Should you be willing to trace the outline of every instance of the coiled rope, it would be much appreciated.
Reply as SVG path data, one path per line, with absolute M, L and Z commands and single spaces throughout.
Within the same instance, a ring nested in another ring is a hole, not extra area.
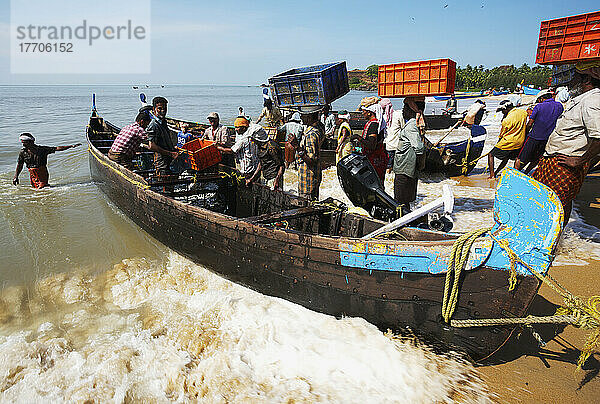
M 563 298 L 564 306 L 558 308 L 553 316 L 529 316 L 518 318 L 475 319 L 459 320 L 452 320 L 458 299 L 460 275 L 466 266 L 469 253 L 472 245 L 476 239 L 491 229 L 476 230 L 462 235 L 453 246 L 451 258 L 448 264 L 442 307 L 442 315 L 445 321 L 454 327 L 478 327 L 500 325 L 551 323 L 567 323 L 579 328 L 593 330 L 587 336 L 585 345 L 578 360 L 577 368 L 580 369 L 592 353 L 600 348 L 600 296 L 591 296 L 587 301 L 573 294 L 548 274 L 542 275 L 522 260 L 518 256 L 510 247 L 508 240 L 500 240 L 490 233 L 490 237 L 507 253 L 510 261 L 509 290 L 513 290 L 516 285 L 516 264 L 519 263 L 542 282 L 556 292 Z

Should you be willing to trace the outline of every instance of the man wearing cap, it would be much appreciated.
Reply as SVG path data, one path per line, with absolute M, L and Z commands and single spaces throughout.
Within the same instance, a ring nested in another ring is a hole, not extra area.
M 526 125 L 528 116 L 526 111 L 515 107 L 511 101 L 507 100 L 502 100 L 496 110 L 502 112 L 503 118 L 498 142 L 488 155 L 489 179 L 495 179 L 497 174 L 507 164 L 509 160 L 515 160 L 518 156 L 526 135 Z M 496 171 L 494 170 L 494 156 L 502 161 Z
M 235 142 L 235 131 L 230 132 L 227 127 L 221 125 L 219 116 L 217 112 L 211 112 L 207 118 L 211 126 L 204 130 L 204 139 L 214 141 L 216 144 L 217 149 L 223 152 L 225 148 L 230 148 Z M 235 161 L 232 154 L 223 153 L 222 163 L 231 167 L 235 167 Z
M 570 215 L 573 200 L 579 192 L 590 163 L 600 152 L 600 61 L 577 62 L 573 78 L 568 84 L 570 94 L 572 99 L 557 122 L 555 129 L 549 136 L 543 156 L 533 177 L 551 188 L 558 196 L 564 208 L 564 224 L 568 222 Z
M 564 110 L 562 104 L 554 100 L 553 93 L 549 90 L 544 90 L 537 94 L 537 103 L 533 108 L 532 112 L 527 122 L 526 128 L 527 136 L 514 166 L 518 170 L 523 169 L 523 172 L 528 173 L 537 165 L 544 151 L 549 136 L 555 128 L 557 120 Z
M 170 164 L 178 155 L 166 121 L 167 106 L 168 102 L 164 97 L 154 97 L 152 101 L 153 112 L 153 119 L 147 127 L 146 131 L 149 142 L 149 149 L 154 152 L 154 161 L 156 173 L 160 176 L 172 174 L 170 168 Z
M 259 163 L 257 145 L 252 140 L 252 135 L 257 131 L 264 131 L 260 125 L 250 123 L 247 118 L 240 116 L 234 121 L 234 125 L 236 133 L 236 139 L 234 144 L 230 147 L 221 147 L 222 152 L 229 153 L 234 155 L 237 167 L 246 180 L 246 185 L 248 185 L 255 179 L 254 174 L 256 173 Z
M 29 133 L 22 133 L 19 137 L 23 147 L 19 154 L 15 174 L 13 180 L 13 185 L 19 185 L 19 176 L 25 163 L 30 175 L 30 180 L 31 186 L 38 189 L 48 186 L 49 174 L 47 168 L 47 156 L 52 153 L 65 150 L 79 146 L 81 143 L 65 146 L 49 147 L 35 144 L 35 138 Z
M 321 124 L 319 120 L 318 110 L 308 109 L 302 112 L 302 121 L 305 126 L 304 132 L 300 142 L 294 138 L 291 143 L 295 150 L 297 155 L 298 175 L 298 194 L 302 197 L 312 200 L 318 200 L 319 196 L 319 189 L 322 178 L 321 170 L 320 147 L 320 142 L 324 135 L 320 128 Z
M 283 190 L 283 176 L 285 168 L 283 151 L 279 145 L 274 140 L 270 139 L 264 130 L 260 129 L 252 133 L 251 138 L 256 143 L 259 162 L 258 166 L 250 181 L 256 180 L 261 174 L 267 185 L 273 189 Z

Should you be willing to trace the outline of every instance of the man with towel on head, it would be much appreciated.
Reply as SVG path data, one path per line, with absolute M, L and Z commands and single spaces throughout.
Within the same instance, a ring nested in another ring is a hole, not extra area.
M 76 147 L 81 145 L 81 143 L 65 146 L 49 147 L 35 144 L 35 138 L 29 133 L 22 133 L 19 137 L 23 147 L 19 154 L 15 174 L 12 182 L 15 186 L 19 184 L 19 176 L 25 163 L 30 175 L 30 180 L 31 186 L 38 189 L 48 186 L 49 174 L 47 168 L 47 156 L 57 151 L 61 151 Z
M 525 139 L 526 133 L 526 127 L 528 116 L 526 111 L 522 109 L 516 108 L 512 101 L 507 99 L 500 102 L 496 112 L 502 112 L 503 116 L 499 138 L 497 143 L 488 154 L 489 179 L 495 179 L 497 174 L 507 164 L 509 160 L 516 160 L 518 156 Z M 501 162 L 497 169 L 494 171 L 494 158 L 499 158 Z
M 590 163 L 600 152 L 600 60 L 576 63 L 574 76 L 568 84 L 571 100 L 566 106 L 547 142 L 543 156 L 533 176 L 537 180 L 543 183 L 556 192 L 564 208 L 564 224 L 568 222 L 572 206 L 572 202 L 579 192 Z
M 256 131 L 265 131 L 260 125 L 252 123 L 244 116 L 239 116 L 234 120 L 234 125 L 236 133 L 236 139 L 234 144 L 230 147 L 221 147 L 222 153 L 229 153 L 234 155 L 237 167 L 246 180 L 246 185 L 250 185 L 255 178 L 254 176 L 259 165 L 258 149 L 256 143 L 251 139 Z

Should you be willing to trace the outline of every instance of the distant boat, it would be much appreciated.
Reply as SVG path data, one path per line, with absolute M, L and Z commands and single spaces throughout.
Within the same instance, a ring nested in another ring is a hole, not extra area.
M 508 91 L 498 91 L 494 90 L 493 93 L 494 96 L 503 95 L 509 94 L 508 93 Z
M 537 95 L 541 90 L 530 87 L 523 85 L 522 87 L 524 95 Z
M 465 92 L 463 93 L 455 93 L 455 98 L 458 99 L 462 99 L 475 98 L 487 96 L 482 92 Z M 451 97 L 450 95 L 447 95 L 443 96 L 434 96 L 434 99 L 438 101 L 442 101 L 450 99 Z
M 137 89 L 140 87 L 136 86 L 132 86 L 133 89 Z

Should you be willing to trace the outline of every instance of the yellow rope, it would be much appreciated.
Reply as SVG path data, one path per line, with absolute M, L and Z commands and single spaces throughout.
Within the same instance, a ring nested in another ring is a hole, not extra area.
M 467 264 L 468 255 L 473 243 L 483 234 L 491 230 L 491 228 L 480 229 L 464 234 L 457 239 L 453 246 L 446 276 L 443 299 L 442 306 L 442 315 L 446 323 L 449 323 L 454 313 L 458 301 L 459 291 L 459 285 L 460 277 Z
M 464 158 L 463 160 L 462 167 L 461 171 L 463 175 L 466 175 L 468 171 L 469 165 L 469 160 L 468 162 L 469 157 L 471 141 L 471 139 L 470 137 L 467 141 L 466 153 Z
M 499 240 L 490 233 L 491 238 L 499 244 L 508 254 L 511 264 L 511 280 L 514 275 L 514 282 L 510 281 L 511 284 L 516 284 L 516 263 L 523 265 L 526 269 L 562 297 L 564 302 L 565 307 L 560 307 L 556 312 L 556 316 L 563 316 L 572 318 L 571 324 L 579 328 L 593 330 L 586 339 L 586 343 L 582 351 L 577 364 L 577 368 L 580 369 L 592 353 L 600 347 L 600 296 L 593 296 L 585 302 L 579 297 L 574 295 L 548 274 L 543 275 L 538 272 L 528 264 L 521 260 L 511 248 L 507 240 Z
M 94 156 L 99 163 L 100 163 L 125 179 L 129 182 L 135 185 L 139 188 L 144 189 L 149 189 L 150 187 L 148 184 L 135 180 L 127 176 L 123 173 L 101 159 L 91 147 L 88 147 L 88 151 Z

